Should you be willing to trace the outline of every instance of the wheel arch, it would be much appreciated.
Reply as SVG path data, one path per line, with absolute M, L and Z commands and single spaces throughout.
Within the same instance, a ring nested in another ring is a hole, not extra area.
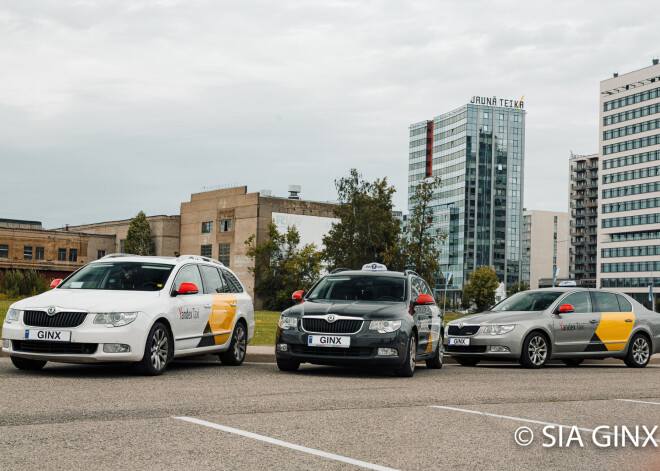
M 520 351 L 522 355 L 523 350 L 523 346 L 525 341 L 529 336 L 531 334 L 537 332 L 543 334 L 548 342 L 549 354 L 550 352 L 548 359 L 552 358 L 554 352 L 553 343 L 553 338 L 550 332 L 546 329 L 541 326 L 535 326 L 528 329 L 525 334 L 521 336 L 520 345 Z

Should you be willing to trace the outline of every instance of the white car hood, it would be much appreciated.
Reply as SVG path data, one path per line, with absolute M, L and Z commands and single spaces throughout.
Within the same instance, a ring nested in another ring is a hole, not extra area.
M 161 295 L 163 291 L 137 291 L 103 290 L 65 289 L 53 289 L 42 294 L 13 303 L 12 308 L 22 310 L 43 310 L 54 305 L 60 312 L 68 309 L 92 312 L 130 312 L 143 310 L 147 306 L 152 305 Z

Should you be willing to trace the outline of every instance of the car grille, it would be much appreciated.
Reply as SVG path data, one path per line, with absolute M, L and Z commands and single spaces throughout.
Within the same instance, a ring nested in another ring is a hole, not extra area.
M 374 350 L 370 347 L 358 347 L 340 348 L 318 347 L 312 347 L 305 345 L 291 345 L 291 349 L 294 353 L 318 356 L 349 357 L 370 357 Z
M 13 350 L 22 352 L 33 353 L 64 354 L 92 354 L 96 352 L 98 344 L 94 343 L 80 343 L 58 342 L 43 341 L 21 340 L 12 340 Z
M 474 335 L 479 331 L 480 327 L 479 325 L 466 325 L 461 328 L 455 325 L 450 325 L 448 331 L 448 335 L 453 336 L 470 336 Z
M 445 351 L 451 353 L 485 353 L 487 346 L 461 346 L 449 345 L 445 347 Z
M 80 312 L 60 312 L 52 316 L 48 316 L 46 312 L 40 311 L 25 311 L 23 318 L 24 324 L 29 326 L 46 327 L 64 327 L 68 328 L 80 326 L 84 321 L 88 313 Z
M 303 317 L 302 322 L 303 329 L 309 332 L 327 333 L 336 334 L 348 334 L 357 332 L 362 328 L 363 320 L 340 319 L 332 323 L 327 322 L 325 319 L 319 318 L 307 318 Z

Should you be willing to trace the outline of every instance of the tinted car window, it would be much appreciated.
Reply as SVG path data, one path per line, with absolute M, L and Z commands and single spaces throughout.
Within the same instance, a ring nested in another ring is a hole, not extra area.
M 419 295 L 423 293 L 420 279 L 416 277 L 412 277 L 411 280 L 412 296 L 412 300 L 416 300 L 417 299 Z
M 173 265 L 155 264 L 132 262 L 109 262 L 107 263 L 92 263 L 75 272 L 60 288 L 65 289 L 125 290 L 130 291 L 157 291 L 163 288 L 173 268 Z
M 604 292 L 593 292 L 598 308 L 598 312 L 619 312 L 620 308 L 618 303 L 616 294 L 612 293 Z
M 617 295 L 617 299 L 619 304 L 620 310 L 623 312 L 632 312 L 633 310 L 631 303 L 624 297 L 620 295 Z
M 586 313 L 593 312 L 592 309 L 591 297 L 589 292 L 579 292 L 571 294 L 562 300 L 561 304 L 569 304 L 573 306 L 576 313 Z
M 198 267 L 195 265 L 187 265 L 180 269 L 178 273 L 173 286 L 174 291 L 177 291 L 182 283 L 186 282 L 195 284 L 198 288 L 201 293 L 204 288 Z
M 222 270 L 225 278 L 229 286 L 229 292 L 234 293 L 242 293 L 243 291 L 242 286 L 238 280 L 230 271 L 226 270 Z
M 495 306 L 491 310 L 496 312 L 509 311 L 542 311 L 550 307 L 557 298 L 564 293 L 560 292 L 535 291 L 533 292 L 526 291 L 517 293 L 511 296 Z
M 324 299 L 331 300 L 394 301 L 400 302 L 405 300 L 405 278 L 401 277 L 383 276 L 348 275 L 338 275 L 324 277 L 310 292 L 307 298 L 311 300 L 319 300 Z
M 200 268 L 202 276 L 204 283 L 204 293 L 209 294 L 215 294 L 224 292 L 224 283 L 216 267 L 201 265 Z

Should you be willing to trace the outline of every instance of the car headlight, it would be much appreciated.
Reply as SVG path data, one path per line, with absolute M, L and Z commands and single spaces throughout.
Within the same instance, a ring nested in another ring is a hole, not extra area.
M 502 335 L 510 332 L 514 329 L 515 325 L 488 325 L 484 327 L 483 333 L 493 335 Z
M 380 333 L 391 333 L 396 331 L 400 329 L 401 325 L 401 320 L 372 320 L 369 326 L 369 330 L 376 330 Z
M 20 311 L 15 309 L 9 309 L 5 318 L 5 322 L 8 323 L 8 324 L 19 320 Z
M 123 326 L 132 323 L 137 317 L 138 312 L 117 312 L 115 313 L 97 313 L 94 320 L 94 324 L 103 324 L 109 327 L 114 327 Z
M 282 329 L 294 329 L 297 327 L 298 319 L 299 318 L 286 316 L 281 316 L 278 322 L 278 326 Z

